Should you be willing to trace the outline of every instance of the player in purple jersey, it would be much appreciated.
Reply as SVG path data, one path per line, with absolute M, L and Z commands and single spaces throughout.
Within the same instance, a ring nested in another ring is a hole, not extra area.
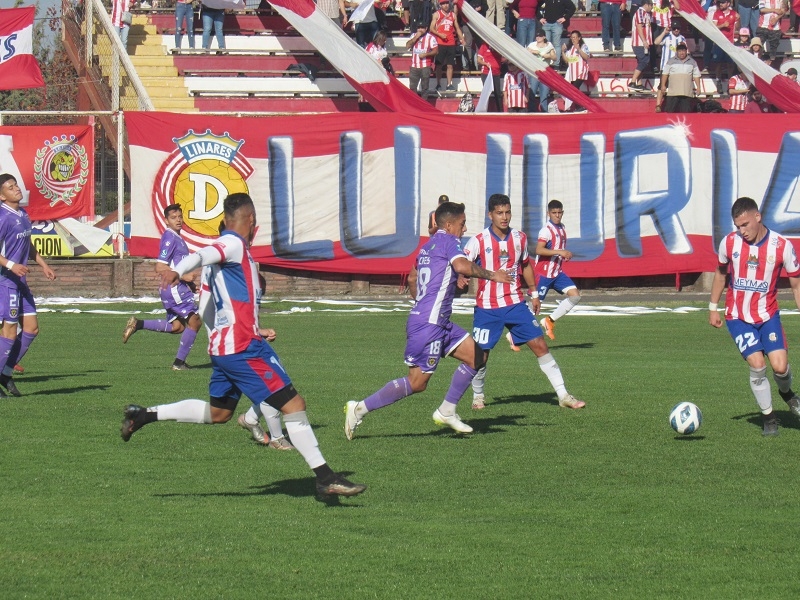
M 439 229 L 420 250 L 408 281 L 415 303 L 410 312 L 406 327 L 405 363 L 409 368 L 408 376 L 391 381 L 382 388 L 362 401 L 348 401 L 345 407 L 345 435 L 350 440 L 367 413 L 382 408 L 410 395 L 424 391 L 441 358 L 450 355 L 461 361 L 454 374 L 443 402 L 433 414 L 433 421 L 440 425 L 446 425 L 460 433 L 469 433 L 473 431 L 455 412 L 456 406 L 481 365 L 483 356 L 470 334 L 450 320 L 452 305 L 459 275 L 471 276 L 502 283 L 510 283 L 512 279 L 506 271 L 487 271 L 466 258 L 460 246 L 460 238 L 466 231 L 464 205 L 446 201 L 437 208 L 435 215 Z
M 288 434 L 295 447 L 316 475 L 316 490 L 321 497 L 358 495 L 366 489 L 366 485 L 353 483 L 333 471 L 323 457 L 316 437 L 307 417 L 305 401 L 297 392 L 277 355 L 264 337 L 265 330 L 259 328 L 257 304 L 259 295 L 258 267 L 249 250 L 255 235 L 257 219 L 254 204 L 248 194 L 234 193 L 224 199 L 225 232 L 213 244 L 189 255 L 171 269 L 162 273 L 162 289 L 171 286 L 185 274 L 203 266 L 199 312 L 209 332 L 209 351 L 212 367 L 209 389 L 210 403 L 194 398 L 147 408 L 136 405 L 126 405 L 120 433 L 123 441 L 129 441 L 133 433 L 150 423 L 161 421 L 206 424 L 226 423 L 231 419 L 241 396 L 246 394 L 255 408 L 264 401 L 283 413 Z
M 12 378 L 13 368 L 22 358 L 39 332 L 35 303 L 26 280 L 28 259 L 32 257 L 49 280 L 56 280 L 56 275 L 31 243 L 31 222 L 26 212 L 20 205 L 23 195 L 15 177 L 9 174 L 0 174 L 0 318 L 3 324 L 0 333 L 0 383 L 12 396 L 22 396 Z M 7 395 L 0 390 L 0 397 Z
M 172 366 L 173 370 L 179 371 L 189 369 L 186 361 L 202 323 L 197 313 L 197 307 L 194 300 L 195 287 L 193 274 L 187 274 L 174 285 L 161 290 L 161 300 L 167 314 L 167 319 L 147 320 L 140 320 L 132 316 L 128 321 L 123 333 L 123 343 L 126 343 L 135 332 L 142 329 L 171 334 L 181 334 L 177 355 Z M 156 264 L 156 272 L 160 274 L 171 269 L 190 253 L 188 247 L 180 234 L 183 224 L 183 213 L 179 204 L 172 204 L 163 209 L 167 228 L 161 239 L 159 254 Z

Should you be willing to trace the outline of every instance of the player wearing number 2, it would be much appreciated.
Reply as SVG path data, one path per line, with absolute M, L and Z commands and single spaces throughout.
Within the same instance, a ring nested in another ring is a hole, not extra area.
M 800 417 L 800 400 L 791 389 L 792 374 L 788 359 L 787 344 L 781 323 L 777 298 L 777 281 L 782 267 L 788 276 L 796 305 L 800 308 L 800 267 L 792 244 L 783 236 L 767 228 L 762 221 L 762 216 L 755 201 L 747 197 L 741 197 L 734 202 L 731 213 L 736 230 L 725 237 L 720 243 L 718 257 L 719 264 L 714 276 L 709 305 L 709 323 L 716 328 L 721 327 L 722 321 L 717 307 L 726 283 L 726 275 L 731 274 L 725 302 L 725 317 L 728 330 L 749 366 L 750 374 L 750 386 L 763 418 L 763 436 L 778 435 L 778 422 L 772 407 L 771 387 L 766 374 L 766 358 L 769 360 L 780 395 L 796 416 Z
M 501 194 L 493 194 L 488 201 L 488 215 L 491 225 L 466 243 L 465 251 L 466 257 L 488 269 L 507 271 L 511 276 L 510 283 L 479 282 L 474 313 L 473 336 L 484 354 L 484 363 L 507 327 L 514 344 L 527 344 L 537 358 L 541 370 L 546 375 L 557 394 L 560 406 L 577 409 L 586 405 L 567 392 L 560 369 L 549 350 L 534 316 L 539 311 L 541 304 L 534 288 L 534 274 L 528 255 L 526 234 L 510 227 L 511 203 L 508 196 Z M 485 408 L 484 383 L 486 368 L 484 364 L 473 380 L 473 409 L 479 410 Z M 527 305 L 521 286 L 521 279 L 525 280 L 532 307 Z
M 410 395 L 424 391 L 441 358 L 450 355 L 462 362 L 456 369 L 443 402 L 433 414 L 433 421 L 440 425 L 446 425 L 460 433 L 470 433 L 473 429 L 461 421 L 455 411 L 457 403 L 465 392 L 482 362 L 482 354 L 467 331 L 450 321 L 450 317 L 459 274 L 481 278 L 503 284 L 511 282 L 511 278 L 504 270 L 488 271 L 469 261 L 462 251 L 459 239 L 467 229 L 463 203 L 444 202 L 436 209 L 435 216 L 439 229 L 420 250 L 415 265 L 409 277 L 409 285 L 415 300 L 406 324 L 407 342 L 404 361 L 409 368 L 408 376 L 390 381 L 382 388 L 362 401 L 348 401 L 345 407 L 345 435 L 350 440 L 367 413 L 382 408 Z

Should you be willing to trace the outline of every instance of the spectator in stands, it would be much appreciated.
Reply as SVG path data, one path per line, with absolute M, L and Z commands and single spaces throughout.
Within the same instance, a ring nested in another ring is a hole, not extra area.
M 521 46 L 526 47 L 535 41 L 535 33 L 538 27 L 537 16 L 537 11 L 539 0 L 513 0 L 509 7 L 511 14 L 517 19 L 516 32 L 516 40 Z
M 771 61 L 775 61 L 779 44 L 782 36 L 781 25 L 781 19 L 788 11 L 788 5 L 786 0 L 759 0 L 760 18 L 756 34 L 759 37 L 766 43 L 766 51 L 769 55 Z
M 503 78 L 501 72 L 501 63 L 506 62 L 506 59 L 484 42 L 480 47 L 476 56 L 477 63 L 481 68 L 481 80 L 484 84 L 490 72 L 493 80 L 493 94 L 495 102 L 496 112 L 503 112 L 503 99 L 502 95 L 503 87 Z
M 743 113 L 747 106 L 749 99 L 748 97 L 750 84 L 735 66 L 734 73 L 728 83 L 728 91 L 730 99 L 728 110 L 729 113 Z
M 694 112 L 694 99 L 701 86 L 700 75 L 700 70 L 695 60 L 689 55 L 686 43 L 679 43 L 676 48 L 676 56 L 669 61 L 662 73 L 656 103 L 656 112 L 681 113 Z M 666 93 L 666 100 L 662 108 L 662 102 Z
M 131 15 L 130 11 L 134 0 L 113 0 L 111 18 L 112 23 L 119 37 L 123 47 L 127 50 L 128 38 L 131 24 L 130 19 Z
M 441 8 L 433 15 L 430 28 L 430 32 L 438 38 L 439 50 L 435 59 L 436 90 L 440 89 L 441 70 L 444 65 L 447 83 L 445 90 L 450 91 L 456 91 L 456 87 L 453 83 L 453 74 L 456 57 L 456 39 L 464 45 L 464 37 L 457 20 L 457 13 L 450 10 L 450 0 L 441 0 L 440 4 Z
M 562 45 L 562 56 L 567 65 L 567 69 L 565 75 L 565 79 L 578 89 L 588 79 L 589 73 L 589 59 L 592 57 L 588 46 L 583 39 L 581 32 L 577 30 L 573 30 L 570 34 L 570 39 L 569 44 Z M 583 110 L 583 107 L 577 105 L 573 106 L 572 100 L 566 98 L 565 103 L 565 112 Z
M 344 0 L 315 0 L 316 3 L 319 9 L 336 24 L 341 27 L 347 16 Z
M 379 28 L 374 3 L 363 5 L 358 1 L 343 0 L 344 6 L 355 9 L 351 14 L 348 21 L 346 18 L 345 27 L 348 22 L 354 24 L 356 42 L 364 49 L 373 39 Z
M 505 13 L 507 4 L 507 0 L 487 0 L 487 11 L 485 15 L 486 19 L 490 23 L 494 23 L 500 29 L 505 31 L 506 21 L 506 15 Z
M 508 72 L 504 75 L 503 88 L 503 96 L 504 102 L 507 112 L 512 113 L 518 113 L 527 112 L 529 87 L 527 75 L 514 64 L 508 63 Z
M 749 48 L 751 53 L 757 57 L 761 58 L 762 50 L 763 48 L 761 38 L 757 37 L 752 37 Z
M 717 9 L 714 13 L 712 22 L 732 45 L 734 42 L 734 34 L 737 29 L 739 16 L 731 7 L 731 0 L 718 0 L 717 5 Z M 713 51 L 712 60 L 715 66 L 716 82 L 717 92 L 727 96 L 727 83 L 732 75 L 733 60 L 728 55 L 721 47 L 717 46 Z M 725 70 L 724 79 L 722 73 Z
M 797 82 L 798 76 L 798 72 L 796 68 L 792 67 L 790 67 L 785 73 L 787 77 L 791 80 L 795 82 Z
M 600 0 L 599 6 L 601 17 L 601 35 L 604 52 L 611 52 L 611 42 L 613 38 L 614 50 L 616 52 L 621 53 L 623 49 L 621 39 L 621 7 L 626 4 L 626 0 Z
M 740 17 L 740 27 L 748 29 L 748 35 L 751 36 L 755 35 L 760 18 L 759 0 L 738 0 L 737 5 L 737 10 Z
M 709 39 L 703 36 L 704 43 L 703 46 L 703 62 L 704 68 L 709 75 L 712 73 L 713 60 L 713 56 L 715 44 Z M 707 12 L 706 21 L 713 21 L 713 15 L 717 8 L 716 0 L 706 0 L 703 6 Z
M 422 25 L 417 28 L 416 33 L 406 42 L 406 48 L 412 49 L 412 58 L 409 73 L 409 86 L 411 90 L 417 93 L 424 99 L 429 96 L 429 87 L 432 61 L 438 52 L 438 43 L 435 37 L 428 32 L 427 26 Z
M 646 92 L 645 88 L 640 78 L 643 72 L 649 64 L 651 50 L 653 42 L 651 26 L 651 22 L 652 0 L 642 0 L 642 4 L 636 11 L 633 17 L 632 35 L 631 38 L 633 50 L 637 60 L 637 65 L 632 76 L 631 81 L 628 85 L 628 89 L 638 92 Z
M 651 22 L 652 36 L 654 39 L 654 50 L 651 54 L 651 58 L 650 65 L 654 72 L 659 72 L 662 64 L 667 63 L 661 58 L 662 52 L 662 46 L 657 40 L 664 32 L 670 29 L 672 22 L 673 9 L 670 0 L 653 0 L 653 8 L 651 14 Z
M 436 211 L 434 210 L 429 213 L 428 228 L 429 236 L 433 236 L 438 229 L 438 225 L 435 216 Z M 448 195 L 442 193 L 438 199 L 437 207 L 445 203 L 450 201 Z
M 391 64 L 386 47 L 387 35 L 385 31 L 379 30 L 375 35 L 372 41 L 366 48 L 366 52 L 382 65 L 387 72 L 394 74 L 394 70 Z
M 739 29 L 738 39 L 734 43 L 735 46 L 740 48 L 749 49 L 750 45 L 751 37 L 749 28 L 743 27 Z
M 654 39 L 654 44 L 661 47 L 660 71 L 663 72 L 667 62 L 672 58 L 677 55 L 676 50 L 678 44 L 682 43 L 686 44 L 686 40 L 685 36 L 681 34 L 681 25 L 679 21 L 673 20 L 670 29 L 662 31 L 661 34 Z
M 564 28 L 568 23 L 575 11 L 575 6 L 571 0 L 543 0 L 539 5 L 538 11 L 539 17 L 540 27 L 545 33 L 547 39 L 554 48 L 556 55 L 553 63 L 557 69 L 560 65 L 561 57 L 561 40 Z
M 753 86 L 751 86 L 749 102 L 744 110 L 744 113 L 779 113 L 782 111 L 779 110 L 765 99 L 760 91 Z
M 175 9 L 176 22 L 175 33 L 175 47 L 180 50 L 182 39 L 182 29 L 185 24 L 189 48 L 194 50 L 195 46 L 193 0 L 176 0 Z
M 477 51 L 477 45 L 470 25 L 463 17 L 463 12 L 458 13 L 460 27 L 464 38 L 462 57 L 462 69 L 471 71 L 475 69 L 475 55 Z M 483 16 L 486 14 L 486 0 L 469 0 L 469 3 L 472 8 Z
M 203 34 L 202 41 L 203 49 L 210 50 L 211 44 L 211 33 L 213 28 L 219 49 L 225 49 L 225 41 L 223 32 L 223 28 L 225 12 L 224 9 L 211 8 L 203 4 L 202 9 Z
M 429 27 L 433 13 L 432 0 L 409 0 L 410 18 L 410 27 L 411 31 L 415 31 L 418 27 L 422 26 Z
M 529 112 L 547 112 L 550 92 L 549 87 L 545 85 L 535 76 L 531 75 L 529 79 L 531 100 L 529 104 Z M 553 64 L 556 58 L 556 53 L 552 43 L 547 39 L 544 30 L 539 30 L 536 34 L 536 41 L 528 46 L 527 50 L 549 65 Z M 537 94 L 539 98 L 538 102 L 532 100 Z

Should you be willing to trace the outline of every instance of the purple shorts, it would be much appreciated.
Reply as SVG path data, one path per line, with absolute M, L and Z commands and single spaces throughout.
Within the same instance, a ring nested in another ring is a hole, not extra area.
M 171 322 L 178 318 L 184 321 L 190 317 L 190 315 L 197 312 L 197 307 L 194 300 L 194 295 L 184 282 L 165 290 L 161 290 L 161 297 L 162 303 L 167 313 L 168 321 Z
M 466 339 L 470 337 L 468 332 L 452 322 L 448 322 L 445 326 L 423 323 L 407 323 L 407 342 L 405 350 L 405 364 L 411 367 L 419 367 L 423 373 L 434 373 L 441 358 L 449 355 Z
M 32 294 L 27 286 L 19 287 L 12 287 L 0 286 L 0 320 L 9 323 L 18 323 L 20 316 L 31 315 L 36 315 L 36 310 L 35 303 Z
M 231 398 L 238 401 L 243 393 L 256 406 L 289 385 L 291 381 L 271 346 L 265 340 L 253 340 L 244 352 L 223 356 L 211 356 L 212 372 L 209 387 L 209 393 L 212 398 Z

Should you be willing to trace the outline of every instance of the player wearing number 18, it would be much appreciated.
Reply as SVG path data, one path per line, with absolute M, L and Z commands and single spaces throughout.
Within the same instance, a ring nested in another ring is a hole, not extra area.
M 406 328 L 405 362 L 409 369 L 408 376 L 390 381 L 382 388 L 362 401 L 348 401 L 345 407 L 345 435 L 350 440 L 367 413 L 385 407 L 406 397 L 425 390 L 442 357 L 451 355 L 462 363 L 456 369 L 443 402 L 433 414 L 433 421 L 440 425 L 446 425 L 460 433 L 470 433 L 473 429 L 461 421 L 454 409 L 481 365 L 483 355 L 468 332 L 449 320 L 459 275 L 472 276 L 500 283 L 510 283 L 512 279 L 504 270 L 489 271 L 468 260 L 461 248 L 459 239 L 467 229 L 464 205 L 445 201 L 436 209 L 435 216 L 438 230 L 420 250 L 408 281 L 415 302 L 408 317 Z
M 762 221 L 762 216 L 755 201 L 747 197 L 741 197 L 734 202 L 731 213 L 736 231 L 728 234 L 720 243 L 718 257 L 719 262 L 712 285 L 709 308 L 709 324 L 718 329 L 722 324 L 717 305 L 725 287 L 726 275 L 731 274 L 725 302 L 725 321 L 729 332 L 749 367 L 751 388 L 763 419 L 763 436 L 778 435 L 778 422 L 773 410 L 770 384 L 766 374 L 766 359 L 768 359 L 780 394 L 794 415 L 800 417 L 800 400 L 791 389 L 792 374 L 788 359 L 787 345 L 777 302 L 777 282 L 782 268 L 789 279 L 795 303 L 800 309 L 800 267 L 792 244 L 783 236 L 767 228 Z

